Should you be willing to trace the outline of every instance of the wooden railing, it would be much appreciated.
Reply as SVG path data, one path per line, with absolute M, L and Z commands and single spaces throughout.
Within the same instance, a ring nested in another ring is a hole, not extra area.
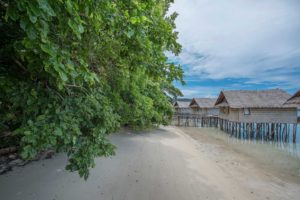
M 254 122 L 238 122 L 220 118 L 217 116 L 212 116 L 195 114 L 181 113 L 180 114 L 176 113 L 173 117 L 172 124 L 178 126 L 203 127 L 213 127 L 218 128 L 223 131 L 229 134 L 238 138 L 254 139 L 259 139 L 267 141 L 279 141 L 288 142 L 291 138 L 294 144 L 296 142 L 296 138 L 298 126 L 297 123 L 290 124 L 286 123 L 274 123 L 262 122 L 258 123 Z M 299 123 L 299 117 L 298 120 Z
M 180 126 L 184 126 L 201 127 L 218 127 L 218 116 L 205 115 L 201 114 L 197 114 L 181 113 L 175 113 L 177 114 L 173 115 L 173 119 L 174 125 Z

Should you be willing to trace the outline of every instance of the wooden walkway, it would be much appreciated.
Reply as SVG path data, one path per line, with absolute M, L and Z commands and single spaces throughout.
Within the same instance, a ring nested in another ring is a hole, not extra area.
M 180 126 L 203 127 L 213 127 L 218 128 L 223 131 L 229 134 L 238 138 L 245 139 L 253 139 L 269 141 L 280 142 L 290 142 L 291 139 L 293 143 L 296 143 L 296 140 L 298 125 L 297 123 L 292 124 L 284 123 L 270 123 L 264 122 L 260 123 L 248 122 L 239 122 L 231 121 L 224 119 L 220 118 L 217 116 L 206 116 L 194 114 L 177 114 L 173 116 L 173 122 L 172 120 L 173 125 Z

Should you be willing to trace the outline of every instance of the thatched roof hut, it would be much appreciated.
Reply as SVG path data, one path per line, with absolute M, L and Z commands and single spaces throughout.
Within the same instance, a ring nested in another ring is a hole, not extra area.
M 300 90 L 297 91 L 297 92 L 284 103 L 284 106 L 289 107 L 300 107 Z
M 192 113 L 197 115 L 206 116 L 217 116 L 219 113 L 219 108 L 216 108 L 215 106 L 216 98 L 193 98 L 190 104 L 190 108 L 192 109 Z
M 220 118 L 238 122 L 254 122 L 259 123 L 263 122 L 278 123 L 293 123 L 297 121 L 297 111 L 295 107 L 288 107 L 283 105 L 287 100 L 291 98 L 291 95 L 284 91 L 280 89 L 273 89 L 271 90 L 245 90 L 225 91 L 221 91 L 217 100 L 215 106 L 220 108 Z
M 177 100 L 174 104 L 175 112 L 176 110 L 175 114 L 186 114 L 191 113 L 191 108 L 189 107 L 190 101 L 183 101 Z
M 225 91 L 221 91 L 221 92 L 215 104 L 218 107 L 228 107 L 226 106 L 233 108 L 282 108 L 284 103 L 291 97 L 291 95 L 284 91 L 280 89 L 273 89 L 269 90 L 239 90 Z
M 189 108 L 190 102 L 191 101 L 177 101 L 174 103 L 174 107 L 177 108 Z
M 217 99 L 215 98 L 193 98 L 190 104 L 190 107 L 208 108 L 213 108 L 215 107 L 215 103 Z

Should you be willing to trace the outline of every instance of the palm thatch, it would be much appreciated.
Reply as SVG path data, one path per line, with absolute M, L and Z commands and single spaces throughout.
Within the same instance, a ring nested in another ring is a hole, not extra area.
M 174 107 L 177 108 L 189 108 L 190 101 L 177 101 L 174 103 Z
M 282 108 L 285 106 L 283 105 L 291 96 L 291 95 L 284 91 L 280 89 L 273 89 L 269 90 L 239 90 L 225 91 L 221 91 L 217 100 L 215 104 L 215 106 L 220 107 L 243 108 Z
M 190 104 L 190 107 L 201 108 L 213 108 L 215 107 L 215 103 L 217 99 L 215 98 L 193 98 Z
M 287 100 L 284 104 L 285 107 L 300 107 L 300 90 L 298 90 L 292 97 Z

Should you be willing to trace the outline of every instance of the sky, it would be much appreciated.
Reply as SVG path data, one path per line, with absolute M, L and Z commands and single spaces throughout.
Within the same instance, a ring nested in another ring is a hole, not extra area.
M 300 88 L 300 0 L 188 0 L 175 0 L 175 3 L 169 8 L 169 13 L 177 12 L 179 15 L 176 20 L 176 29 L 179 33 L 178 41 L 182 46 L 182 52 L 178 57 L 167 53 L 169 60 L 182 66 L 185 73 L 184 79 L 187 85 L 183 86 L 175 81 L 175 85 L 183 92 L 185 98 L 200 97 L 214 97 L 218 95 L 221 90 L 234 90 L 238 89 L 253 90 L 280 88 L 285 90 L 291 94 Z

